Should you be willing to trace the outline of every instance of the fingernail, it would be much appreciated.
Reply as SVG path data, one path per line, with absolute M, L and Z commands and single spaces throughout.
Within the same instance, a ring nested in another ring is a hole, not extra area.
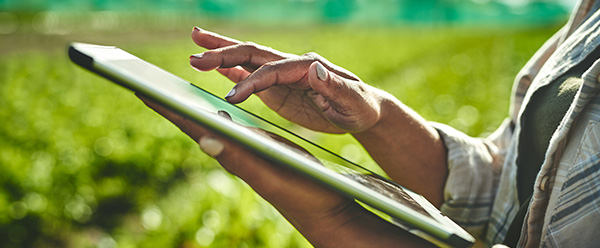
M 223 110 L 219 110 L 218 112 L 217 110 L 217 115 L 218 115 L 229 120 L 232 120 L 232 118 L 229 113 Z
M 203 58 L 204 54 L 205 53 L 202 53 L 198 54 L 194 54 L 190 56 L 190 59 L 195 58 L 195 59 L 199 59 Z
M 194 30 L 199 32 L 204 31 L 202 29 L 196 26 L 194 26 L 193 30 L 194 28 Z
M 202 151 L 203 151 L 208 155 L 214 158 L 215 157 L 219 156 L 224 149 L 224 144 L 220 141 L 214 138 L 210 137 L 201 137 L 198 143 Z
M 316 68 L 317 73 L 317 77 L 321 80 L 324 81 L 327 79 L 327 72 L 325 67 L 319 63 L 317 63 Z
M 236 89 L 235 87 L 233 88 L 229 91 L 225 97 L 226 98 L 228 98 L 234 96 L 236 93 Z

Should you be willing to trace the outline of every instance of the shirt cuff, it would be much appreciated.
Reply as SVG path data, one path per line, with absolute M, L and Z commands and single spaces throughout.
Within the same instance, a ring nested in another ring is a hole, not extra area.
M 447 155 L 448 175 L 444 190 L 444 202 L 441 207 L 442 213 L 448 216 L 474 236 L 481 236 L 488 221 L 492 204 L 495 193 L 495 182 L 498 178 L 493 168 L 496 148 L 492 143 L 485 139 L 481 138 L 473 138 L 449 126 L 437 123 L 431 123 L 439 132 L 443 140 L 447 150 Z

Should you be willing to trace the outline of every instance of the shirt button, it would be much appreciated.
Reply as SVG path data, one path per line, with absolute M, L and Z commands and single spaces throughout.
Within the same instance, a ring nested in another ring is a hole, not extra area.
M 539 188 L 541 191 L 545 191 L 547 189 L 548 185 L 548 175 L 544 175 L 541 180 L 539 187 Z

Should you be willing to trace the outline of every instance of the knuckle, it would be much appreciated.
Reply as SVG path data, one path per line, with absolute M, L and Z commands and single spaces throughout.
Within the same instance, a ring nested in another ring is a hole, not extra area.
M 203 51 L 202 55 L 205 59 L 205 57 L 213 56 L 221 53 L 219 52 L 221 51 L 215 50 L 208 50 L 204 52 Z
M 247 41 L 248 42 L 244 42 L 240 44 L 240 48 L 241 47 L 252 49 L 259 49 L 260 45 L 257 44 L 253 42 Z
M 257 44 L 253 42 L 249 41 L 244 41 L 246 42 L 243 42 L 239 45 L 244 46 L 256 46 Z
M 301 56 L 309 58 L 313 60 L 320 60 L 321 56 L 318 54 L 314 52 L 308 52 L 310 53 L 306 53 Z
M 261 66 L 261 70 L 266 71 L 273 71 L 277 69 L 277 63 L 273 62 L 268 62 L 266 63 Z

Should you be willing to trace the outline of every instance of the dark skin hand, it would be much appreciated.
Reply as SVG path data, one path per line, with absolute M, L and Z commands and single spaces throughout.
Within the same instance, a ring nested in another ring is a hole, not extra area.
M 357 76 L 314 53 L 295 55 L 282 52 L 250 42 L 243 42 L 195 27 L 191 37 L 196 44 L 210 50 L 190 56 L 190 64 L 199 71 L 206 71 L 215 69 L 237 84 L 225 98 L 232 103 L 240 103 L 253 94 L 257 95 L 266 105 L 288 120 L 313 130 L 331 133 L 350 133 L 362 144 L 382 169 L 395 181 L 424 196 L 435 205 L 439 207 L 443 201 L 443 189 L 447 175 L 446 154 L 445 146 L 436 130 L 420 116 L 394 97 L 361 81 Z
M 192 31 L 192 38 L 196 44 L 210 50 L 190 57 L 190 64 L 198 70 L 206 71 L 215 69 L 237 84 L 225 98 L 232 103 L 240 103 L 254 93 L 269 107 L 288 120 L 314 130 L 331 133 L 350 133 L 361 143 L 392 179 L 425 196 L 436 205 L 441 204 L 446 173 L 445 149 L 437 132 L 419 116 L 392 96 L 366 84 L 353 74 L 312 53 L 299 56 L 285 53 L 252 43 L 246 43 L 196 28 Z M 316 247 L 425 247 L 431 244 L 385 221 L 363 208 L 355 202 L 296 173 L 265 160 L 240 146 L 165 108 L 142 98 L 146 104 L 168 119 L 199 144 L 204 151 L 218 160 L 223 167 L 246 182 L 259 194 L 270 203 L 304 235 Z
M 363 208 L 354 201 L 311 180 L 286 168 L 273 164 L 251 152 L 234 142 L 218 136 L 192 121 L 173 112 L 166 108 L 143 97 L 139 96 L 147 106 L 151 108 L 176 125 L 192 139 L 199 142 L 202 149 L 215 158 L 229 172 L 239 177 L 247 183 L 262 197 L 269 202 L 316 247 L 431 247 L 431 244 L 382 219 Z M 215 146 L 222 147 L 215 150 Z M 280 137 L 274 138 L 281 141 Z
M 236 93 L 225 98 L 232 103 L 239 103 L 245 100 L 252 94 L 256 94 L 269 107 L 288 120 L 317 131 L 333 133 L 359 132 L 367 129 L 374 125 L 379 117 L 379 107 L 376 100 L 365 88 L 370 87 L 363 83 L 353 74 L 331 63 L 317 54 L 311 53 L 300 56 L 284 53 L 252 43 L 236 41 L 210 32 L 195 30 L 193 34 L 194 41 L 199 45 L 212 50 L 190 57 L 190 62 L 193 67 L 202 71 L 217 70 L 237 84 L 230 93 Z M 320 81 L 316 68 L 320 66 L 326 68 L 321 75 L 327 79 Z M 354 104 L 361 101 L 365 104 Z M 334 73 L 326 73 L 329 69 Z

